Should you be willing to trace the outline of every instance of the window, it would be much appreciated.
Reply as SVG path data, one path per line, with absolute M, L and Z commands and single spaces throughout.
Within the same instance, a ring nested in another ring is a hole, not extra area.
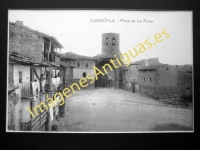
M 144 80 L 145 82 L 145 77 Z
M 105 39 L 108 40 L 108 37 Z
M 77 63 L 77 67 L 80 67 L 80 63 Z
M 112 45 L 115 45 L 115 38 L 113 38 L 112 41 Z
M 84 71 L 83 73 L 83 77 L 86 77 L 86 73 Z
M 88 63 L 86 63 L 86 68 L 88 68 Z
M 19 83 L 22 83 L 22 72 L 20 70 L 19 75 Z
M 186 90 L 190 90 L 190 87 L 186 87 Z
M 169 68 L 166 68 L 166 71 L 169 71 Z
M 149 78 L 149 82 L 151 82 L 151 78 Z
M 108 45 L 108 42 L 106 42 L 106 45 Z

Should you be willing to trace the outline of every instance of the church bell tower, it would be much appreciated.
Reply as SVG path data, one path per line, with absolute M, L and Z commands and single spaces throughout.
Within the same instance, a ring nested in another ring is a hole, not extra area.
M 102 54 L 108 55 L 109 56 L 114 57 L 115 54 L 118 57 L 120 57 L 121 53 L 119 49 L 119 34 L 115 33 L 103 33 L 102 36 Z

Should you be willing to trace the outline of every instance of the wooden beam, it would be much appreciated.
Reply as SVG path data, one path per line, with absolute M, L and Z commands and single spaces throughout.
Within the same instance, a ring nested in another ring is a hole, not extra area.
M 49 62 L 49 57 L 51 50 L 51 40 L 49 46 L 49 47 L 48 60 Z

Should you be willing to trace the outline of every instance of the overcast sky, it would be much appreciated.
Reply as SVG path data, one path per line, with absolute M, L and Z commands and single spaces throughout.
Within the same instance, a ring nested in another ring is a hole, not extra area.
M 133 62 L 138 60 L 150 58 L 158 57 L 160 62 L 168 64 L 176 65 L 192 64 L 193 62 L 192 16 L 192 11 L 129 11 L 85 10 L 9 10 L 9 21 L 14 22 L 17 20 L 23 21 L 24 25 L 36 30 L 49 34 L 57 38 L 59 42 L 63 45 L 64 49 L 61 50 L 62 53 L 68 52 L 72 52 L 83 55 L 92 56 L 101 53 L 102 33 L 116 33 L 120 34 L 120 51 L 124 53 L 131 50 L 139 44 L 144 42 L 147 38 L 150 41 L 154 41 L 154 35 L 157 33 L 161 33 L 164 28 L 170 35 L 170 37 L 157 44 L 132 60 Z M 98 19 L 105 19 L 114 19 L 115 22 L 90 22 L 91 20 Z M 129 20 L 135 20 L 135 22 L 120 22 L 120 19 Z M 153 23 L 147 22 L 149 23 L 143 22 L 143 19 L 154 21 Z M 142 20 L 142 23 L 136 22 L 138 20 Z

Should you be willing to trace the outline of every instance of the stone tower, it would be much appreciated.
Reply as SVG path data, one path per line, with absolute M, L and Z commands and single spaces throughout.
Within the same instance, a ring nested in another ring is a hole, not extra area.
M 103 33 L 102 36 L 102 54 L 105 54 L 109 56 L 114 57 L 115 54 L 118 58 L 121 54 L 121 53 L 119 49 L 119 34 L 115 33 Z

